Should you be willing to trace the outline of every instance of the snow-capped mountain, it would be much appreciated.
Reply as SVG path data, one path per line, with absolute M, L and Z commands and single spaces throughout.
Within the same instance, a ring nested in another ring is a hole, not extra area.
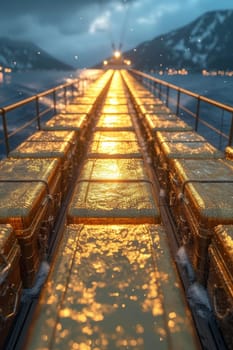
M 191 23 L 183 27 L 165 34 L 143 43 L 134 49 L 127 52 L 126 56 L 130 58 L 137 69 L 160 69 L 164 70 L 168 68 L 180 69 L 183 68 L 199 71 L 204 69 L 233 70 L 233 53 L 232 49 L 233 45 L 233 10 L 224 10 L 209 12 L 201 16 Z
M 47 53 L 31 42 L 8 39 L 9 38 L 0 38 L 0 65 L 4 67 L 9 67 L 15 70 L 45 69 L 69 70 L 74 68 L 58 60 Z

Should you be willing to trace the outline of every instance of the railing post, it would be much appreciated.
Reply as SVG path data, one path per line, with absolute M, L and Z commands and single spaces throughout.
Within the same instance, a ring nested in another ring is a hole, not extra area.
M 180 105 L 180 90 L 178 90 L 177 99 L 176 113 L 177 117 L 179 115 Z
M 53 104 L 54 114 L 56 114 L 56 102 L 57 104 L 56 97 L 56 90 L 53 90 Z
M 233 142 L 233 114 L 232 112 L 231 125 L 229 136 L 228 146 L 232 146 Z
M 39 103 L 39 98 L 40 97 L 36 96 L 36 111 L 37 121 L 38 129 L 41 130 L 40 116 Z
M 71 90 L 72 100 L 74 99 L 74 82 L 71 86 Z
M 159 89 L 159 99 L 161 99 L 162 95 L 162 85 L 160 82 Z
M 167 88 L 166 101 L 166 105 L 168 108 L 169 104 L 169 94 L 170 88 L 168 84 Z
M 64 90 L 64 101 L 66 107 L 67 104 L 67 88 L 65 85 Z
M 8 157 L 10 150 L 8 134 L 7 123 L 6 117 L 6 113 L 3 107 L 2 110 L 2 118 L 3 130 L 5 145 L 6 150 L 6 154 Z
M 199 130 L 198 129 L 199 118 L 200 112 L 200 96 L 198 96 L 197 103 L 196 113 L 195 120 L 195 131 Z

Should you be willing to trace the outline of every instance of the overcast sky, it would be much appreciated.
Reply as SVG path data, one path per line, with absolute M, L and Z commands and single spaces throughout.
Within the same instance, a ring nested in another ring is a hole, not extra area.
M 141 42 L 148 40 L 182 26 L 192 21 L 207 11 L 233 8 L 233 0 L 114 0 L 42 0 L 38 1 L 30 0 L 0 0 L 0 35 L 16 39 L 26 39 L 32 41 L 53 55 L 77 67 L 84 67 L 98 62 L 111 54 L 113 43 L 117 48 L 121 43 L 123 51 L 133 48 Z

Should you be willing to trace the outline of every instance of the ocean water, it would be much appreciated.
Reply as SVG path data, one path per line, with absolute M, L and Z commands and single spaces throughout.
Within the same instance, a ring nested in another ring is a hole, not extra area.
M 33 95 L 64 83 L 69 79 L 78 77 L 80 71 L 31 71 L 29 72 L 16 72 L 9 74 L 5 75 L 6 77 L 0 76 L 0 108 L 10 104 L 14 102 L 19 101 Z
M 233 76 L 204 76 L 200 74 L 191 74 L 187 75 L 169 75 L 155 76 L 160 79 L 178 86 L 209 98 L 228 105 L 233 106 Z
M 188 75 L 171 75 L 155 76 L 158 78 L 207 98 L 229 106 L 233 107 L 233 77 L 229 76 L 204 76 L 200 74 L 190 74 Z M 199 106 L 199 113 L 200 121 L 198 125 L 197 131 L 216 147 L 222 150 L 229 144 L 231 126 L 233 123 L 233 114 L 210 104 L 202 101 Z M 196 115 L 197 109 L 197 99 L 196 99 L 183 93 L 181 94 L 180 103 L 181 106 L 179 115 L 182 119 L 190 124 L 195 129 L 195 119 L 192 115 Z M 177 92 L 169 91 L 169 107 L 176 112 Z M 212 128 L 217 130 L 210 129 L 207 124 L 210 124 Z M 163 91 L 166 96 L 166 88 Z M 171 105 L 173 101 L 175 105 Z

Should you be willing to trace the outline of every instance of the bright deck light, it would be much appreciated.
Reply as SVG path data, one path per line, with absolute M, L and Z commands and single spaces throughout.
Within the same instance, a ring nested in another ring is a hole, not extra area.
M 114 57 L 117 59 L 121 57 L 121 52 L 119 51 L 115 51 L 114 53 Z

